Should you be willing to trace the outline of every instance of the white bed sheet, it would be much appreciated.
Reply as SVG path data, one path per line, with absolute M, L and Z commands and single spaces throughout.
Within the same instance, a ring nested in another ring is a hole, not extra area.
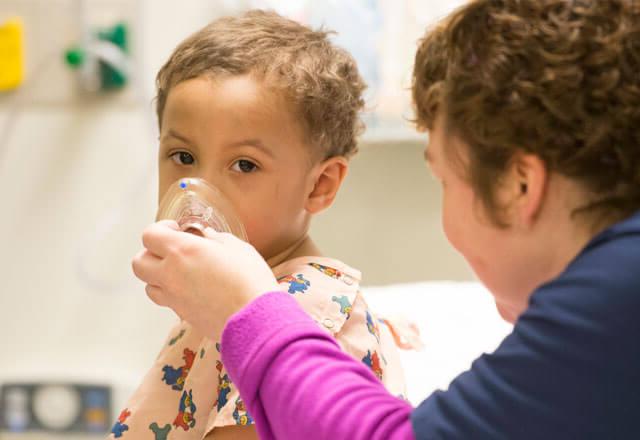
M 493 351 L 511 330 L 512 326 L 501 319 L 490 294 L 482 285 L 476 282 L 423 282 L 425 283 L 404 284 L 375 287 L 364 287 L 363 291 L 368 303 L 375 312 L 382 316 L 402 315 L 418 325 L 425 348 L 421 352 L 409 351 L 401 351 L 401 358 L 407 379 L 408 397 L 412 404 L 417 405 L 436 389 L 445 389 L 456 376 L 470 367 L 473 360 L 483 353 Z

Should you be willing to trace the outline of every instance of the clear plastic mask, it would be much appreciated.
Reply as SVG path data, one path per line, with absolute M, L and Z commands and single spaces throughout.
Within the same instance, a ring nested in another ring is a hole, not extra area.
M 238 219 L 231 204 L 217 188 L 199 178 L 182 178 L 170 186 L 160 204 L 157 215 L 157 220 L 174 219 L 183 231 L 204 236 L 204 230 L 209 227 L 219 232 L 228 232 L 246 241 L 247 237 L 243 225 Z

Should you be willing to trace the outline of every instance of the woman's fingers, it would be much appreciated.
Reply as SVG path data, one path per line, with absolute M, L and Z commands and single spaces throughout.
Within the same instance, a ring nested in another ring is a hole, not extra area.
M 164 226 L 177 231 L 180 231 L 181 229 L 177 222 L 174 220 L 164 219 L 166 220 L 160 220 L 155 223 L 157 225 Z
M 132 269 L 137 278 L 148 284 L 158 286 L 162 284 L 160 279 L 163 272 L 161 269 L 162 259 L 154 255 L 145 249 L 139 252 L 132 260 Z
M 206 227 L 204 231 L 204 236 L 209 239 L 221 243 L 223 243 L 229 240 L 237 239 L 233 234 L 226 232 L 219 232 L 210 227 Z
M 203 233 L 205 238 L 207 238 L 213 240 L 217 240 L 219 237 L 221 233 L 217 231 L 210 227 L 206 227 Z
M 146 248 L 133 259 L 132 265 L 135 275 L 147 284 L 146 293 L 154 303 L 171 308 L 178 315 L 206 335 L 219 335 L 227 319 L 260 294 L 279 289 L 273 273 L 262 257 L 251 245 L 228 233 L 220 233 L 207 229 L 202 237 L 178 231 L 175 222 L 158 222 L 148 227 L 143 233 L 143 243 Z
M 162 306 L 168 306 L 167 300 L 166 296 L 160 287 L 148 284 L 144 287 L 148 297 L 156 304 Z
M 142 238 L 143 246 L 154 255 L 163 258 L 169 253 L 172 246 L 176 239 L 176 234 L 181 233 L 179 227 L 175 221 L 164 220 L 151 225 L 144 230 Z

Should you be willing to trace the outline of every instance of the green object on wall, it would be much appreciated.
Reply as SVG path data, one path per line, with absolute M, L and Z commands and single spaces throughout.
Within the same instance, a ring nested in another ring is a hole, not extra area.
M 128 80 L 127 72 L 123 69 L 113 65 L 98 57 L 100 81 L 100 90 L 104 91 L 117 90 L 124 88 L 127 84 Z M 98 30 L 95 34 L 98 40 L 111 43 L 122 51 L 123 55 L 127 56 L 129 52 L 129 44 L 128 29 L 126 23 L 118 23 L 112 27 L 105 29 Z M 86 62 L 87 58 L 86 48 L 76 46 L 67 50 L 65 54 L 65 61 L 71 68 L 75 69 L 79 68 Z
M 126 73 L 100 60 L 100 70 L 102 89 L 105 90 L 110 90 L 123 88 L 127 83 L 127 78 Z M 128 54 L 128 29 L 124 23 L 119 23 L 109 29 L 98 32 L 98 38 L 102 40 L 109 41 L 113 43 L 121 49 L 126 54 Z

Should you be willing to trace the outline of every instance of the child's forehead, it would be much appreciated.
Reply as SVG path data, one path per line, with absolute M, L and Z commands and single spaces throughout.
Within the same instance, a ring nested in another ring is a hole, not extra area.
M 262 120 L 301 126 L 299 118 L 299 113 L 291 101 L 287 99 L 286 93 L 248 75 L 235 75 L 233 76 L 220 76 L 214 77 L 204 76 L 188 79 L 177 84 L 168 92 L 167 109 L 170 115 L 172 110 L 176 110 L 181 114 L 187 113 L 193 116 L 200 114 L 214 114 L 219 118 L 224 117 L 235 118 L 241 121 L 256 123 Z
M 281 148 L 285 148 L 291 144 L 306 148 L 312 153 L 317 149 L 312 146 L 306 124 L 295 106 L 288 98 L 285 91 L 266 82 L 244 75 L 213 78 L 204 76 L 186 80 L 174 86 L 169 92 L 163 122 L 162 133 L 189 131 L 196 129 L 201 132 L 207 130 L 231 139 L 253 139 L 261 142 L 268 146 L 275 144 Z

